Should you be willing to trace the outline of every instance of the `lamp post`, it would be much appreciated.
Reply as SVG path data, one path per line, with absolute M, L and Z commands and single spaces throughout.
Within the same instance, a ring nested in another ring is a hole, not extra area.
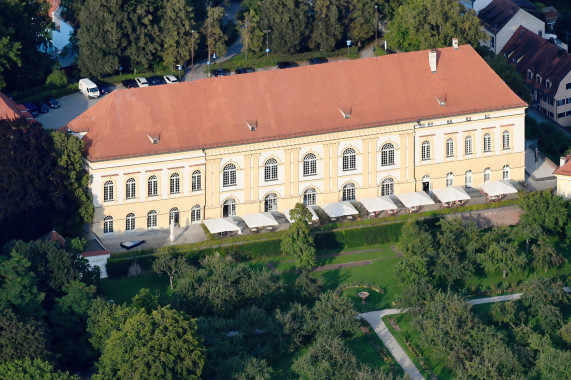
M 345 41 L 347 42 L 347 47 L 348 53 L 347 53 L 349 56 L 349 51 L 352 41 L 350 40 Z
M 270 53 L 269 44 L 269 34 L 270 30 L 268 29 L 266 29 L 263 31 L 266 35 L 266 49 L 267 59 L 269 56 L 269 51 Z
M 377 42 L 378 26 L 378 14 L 377 5 L 375 5 L 375 44 L 373 48 L 373 52 L 375 52 L 377 46 Z
M 192 81 L 192 76 L 194 69 L 194 56 L 195 42 L 195 38 L 196 30 L 191 30 L 192 39 L 191 40 L 191 79 Z

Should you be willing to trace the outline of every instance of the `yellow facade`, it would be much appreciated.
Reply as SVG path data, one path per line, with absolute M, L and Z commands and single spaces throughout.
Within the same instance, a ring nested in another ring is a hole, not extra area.
M 519 181 L 524 179 L 524 107 L 492 112 L 398 124 L 234 146 L 96 162 L 86 162 L 91 176 L 91 190 L 94 196 L 95 216 L 92 231 L 99 235 L 122 234 L 132 231 L 140 232 L 156 228 L 168 230 L 171 210 L 178 209 L 178 225 L 184 227 L 206 218 L 218 218 L 233 210 L 223 208 L 226 201 L 235 202 L 235 216 L 265 211 L 267 199 L 275 194 L 278 203 L 270 205 L 281 212 L 304 200 L 304 191 L 315 189 L 315 205 L 321 205 L 343 200 L 343 186 L 355 187 L 355 200 L 383 195 L 382 184 L 392 181 L 394 194 L 446 187 L 448 179 L 454 186 L 465 186 L 470 175 L 472 188 L 484 183 L 484 173 L 489 171 L 489 180 L 509 179 Z M 225 183 L 224 167 L 235 167 L 235 182 Z M 383 155 L 383 148 L 391 144 L 394 149 L 390 159 Z M 200 174 L 199 187 L 193 179 L 193 172 Z M 178 188 L 172 178 L 178 177 Z M 156 182 L 156 196 L 152 192 Z M 114 187 L 109 191 L 110 182 Z

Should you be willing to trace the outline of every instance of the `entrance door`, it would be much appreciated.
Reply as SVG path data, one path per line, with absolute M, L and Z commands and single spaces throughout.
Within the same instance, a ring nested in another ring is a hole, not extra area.
M 230 208 L 228 204 L 224 204 L 223 207 L 223 217 L 228 217 L 229 215 L 229 208 Z
M 428 193 L 430 189 L 430 183 L 427 181 L 423 181 L 422 183 L 423 187 L 423 191 Z

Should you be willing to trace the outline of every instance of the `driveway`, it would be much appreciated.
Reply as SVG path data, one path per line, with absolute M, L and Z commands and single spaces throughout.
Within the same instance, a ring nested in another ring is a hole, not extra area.
M 60 108 L 56 109 L 51 109 L 48 113 L 39 115 L 36 120 L 41 123 L 45 129 L 57 129 L 65 125 L 72 120 L 101 100 L 101 98 L 94 99 L 90 99 L 78 92 L 58 99 L 60 103 Z

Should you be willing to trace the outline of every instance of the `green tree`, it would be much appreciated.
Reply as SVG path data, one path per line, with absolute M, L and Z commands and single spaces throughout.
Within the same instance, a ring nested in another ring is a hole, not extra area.
M 357 46 L 361 46 L 362 42 L 374 35 L 375 31 L 375 25 L 376 19 L 375 10 L 376 0 L 356 0 L 351 2 L 349 18 L 349 33 L 354 45 L 356 41 Z
M 0 45 L 0 91 L 6 86 L 5 72 L 14 66 L 21 67 L 21 61 L 20 57 L 21 43 L 11 40 L 10 36 L 5 35 L 9 32 L 6 28 L 3 23 L 0 23 Z
M 312 314 L 313 318 L 308 321 L 308 327 L 315 331 L 316 335 L 330 335 L 340 337 L 356 332 L 359 324 L 356 318 L 357 313 L 348 297 L 341 297 L 337 298 L 333 292 L 329 291 L 320 296 L 319 300 L 317 300 L 312 309 Z
M 142 311 L 130 317 L 116 330 L 112 332 L 110 337 L 106 342 L 100 359 L 97 364 L 98 371 L 93 379 L 123 379 L 127 378 L 148 379 L 199 379 L 205 362 L 204 348 L 200 342 L 196 330 L 196 322 L 177 311 L 171 309 L 167 306 L 153 311 L 149 314 Z
M 528 86 L 524 82 L 522 75 L 516 70 L 515 66 L 513 66 L 501 55 L 494 56 L 492 57 L 484 59 L 488 64 L 496 73 L 508 86 L 513 91 L 523 100 L 529 103 L 533 100 Z
M 58 213 L 59 225 L 66 226 L 60 232 L 68 236 L 77 236 L 82 233 L 84 224 L 88 224 L 93 221 L 94 211 L 93 200 L 88 188 L 90 176 L 83 166 L 83 161 L 82 156 L 85 144 L 85 142 L 70 134 L 56 132 L 51 134 L 57 157 L 57 162 L 59 166 L 65 174 L 65 179 L 64 184 L 70 196 L 66 198 L 67 206 L 67 213 Z
M 47 77 L 46 82 L 46 86 L 54 88 L 60 88 L 64 87 L 68 84 L 68 80 L 66 75 L 64 71 L 58 69 L 54 70 L 53 70 L 51 74 Z
M 571 351 L 567 350 L 564 351 L 554 348 L 548 336 L 541 336 L 537 334 L 532 334 L 529 338 L 530 347 L 538 352 L 538 356 L 535 362 L 535 369 L 538 373 L 541 379 L 552 380 L 571 378 Z
M 476 257 L 477 262 L 483 267 L 487 274 L 496 271 L 501 270 L 505 279 L 508 272 L 516 272 L 522 269 L 526 263 L 525 255 L 519 251 L 517 246 L 514 242 L 510 240 L 510 232 L 509 227 L 501 226 L 495 228 L 487 234 L 483 239 L 487 241 L 487 246 L 484 251 L 477 254 Z
M 10 258 L 0 257 L 0 310 L 7 309 L 11 309 L 21 315 L 26 316 L 40 316 L 43 314 L 41 304 L 44 298 L 45 294 L 38 291 L 37 286 L 37 280 L 35 274 L 29 271 L 31 263 L 24 256 L 16 252 L 12 252 Z
M 188 1 L 184 0 L 163 0 L 159 14 L 160 24 L 160 34 L 162 37 L 162 47 L 160 51 L 162 55 L 164 64 L 168 67 L 172 67 L 176 64 L 180 64 L 185 65 L 187 61 L 191 58 L 191 52 L 197 49 L 192 45 L 198 43 L 192 32 L 195 27 L 193 10 Z
M 493 303 L 490 309 L 490 313 L 494 321 L 500 324 L 509 324 L 515 322 L 516 303 L 510 301 L 508 302 L 499 302 Z
M 237 29 L 240 35 L 240 40 L 242 44 L 242 50 L 245 54 L 245 59 L 248 60 L 248 51 L 256 52 L 261 50 L 264 33 L 260 30 L 258 26 L 260 18 L 252 8 L 246 13 L 244 13 L 244 20 L 238 20 Z
M 309 322 L 313 317 L 311 311 L 307 306 L 297 303 L 292 303 L 288 310 L 283 312 L 278 308 L 275 313 L 276 319 L 281 326 L 283 332 L 288 338 L 289 342 L 289 350 L 292 352 L 306 344 L 308 340 L 312 337 L 311 324 Z
M 26 359 L 2 363 L 0 363 L 0 378 L 4 379 L 21 380 L 81 380 L 77 375 L 71 375 L 67 372 L 56 371 L 51 363 L 40 359 L 36 359 L 24 358 Z
M 78 16 L 80 27 L 77 31 L 77 37 L 79 53 L 78 58 L 78 66 L 84 76 L 97 76 L 114 72 L 119 69 L 125 48 L 129 40 L 125 30 L 126 16 L 123 10 L 123 0 L 111 0 L 102 2 L 98 0 L 86 0 L 80 8 Z
M 164 273 L 168 275 L 170 283 L 171 290 L 174 290 L 173 283 L 173 278 L 175 274 L 180 273 L 188 269 L 188 265 L 184 256 L 175 256 L 171 247 L 164 247 L 156 250 L 157 256 L 153 264 L 153 270 L 158 274 Z
M 146 0 L 139 2 L 127 2 L 124 6 L 124 14 L 126 19 L 125 30 L 128 39 L 128 43 L 125 48 L 125 54 L 129 61 L 129 65 L 136 71 L 139 69 L 144 70 L 150 67 L 156 60 L 156 56 L 161 48 L 160 20 L 158 14 L 162 4 L 157 0 Z
M 533 254 L 532 266 L 537 269 L 546 271 L 553 267 L 558 267 L 564 264 L 565 258 L 558 253 L 553 243 L 547 235 L 541 235 L 537 243 L 533 246 L 531 250 Z
M 260 3 L 260 24 L 262 30 L 270 30 L 270 37 L 271 41 L 270 45 L 271 49 L 277 53 L 284 54 L 290 54 L 300 52 L 303 47 L 303 42 L 308 36 L 308 17 L 309 7 L 306 1 L 300 0 L 266 0 Z
M 253 357 L 249 357 L 243 364 L 244 366 L 242 370 L 234 375 L 234 380 L 268 380 L 272 379 L 274 371 L 273 370 L 264 359 L 258 359 Z
M 18 317 L 11 309 L 6 309 L 0 312 L 0 363 L 4 363 L 15 360 L 24 358 L 39 359 L 47 359 L 50 355 L 48 348 L 48 339 L 45 326 L 41 321 L 34 318 L 26 318 Z
M 129 318 L 140 312 L 140 309 L 123 305 L 118 305 L 100 297 L 93 300 L 89 311 L 86 329 L 90 336 L 89 341 L 94 348 L 99 352 L 103 350 L 105 343 L 110 337 L 112 332 L 118 330 L 125 322 Z
M 281 244 L 281 252 L 286 255 L 293 255 L 296 259 L 296 267 L 302 269 L 308 270 L 312 268 L 316 265 L 316 259 L 315 254 L 316 250 L 313 238 L 310 234 L 309 222 L 311 221 L 311 214 L 307 207 L 301 203 L 297 203 L 295 207 L 290 212 L 290 217 L 293 221 L 290 226 L 287 232 L 282 239 Z
M 534 277 L 522 283 L 521 288 L 523 293 L 522 298 L 522 302 L 526 305 L 531 307 L 532 311 L 539 309 L 546 305 L 550 304 L 555 305 L 563 303 L 568 303 L 570 298 L 569 294 L 565 293 L 563 289 L 563 284 L 561 280 L 555 279 Z
M 333 51 L 343 32 L 343 26 L 339 19 L 341 14 L 340 9 L 342 5 L 342 0 L 316 0 L 313 4 L 313 19 L 311 36 L 309 42 L 309 47 L 312 49 L 318 49 L 325 52 Z
M 227 37 L 222 30 L 222 19 L 225 13 L 224 8 L 222 7 L 209 7 L 207 9 L 207 17 L 202 26 L 202 35 L 205 37 L 208 49 L 208 60 L 210 60 L 214 52 L 217 52 L 218 56 L 222 56 L 226 53 L 227 49 L 226 45 Z
M 159 298 L 158 294 L 152 294 L 148 288 L 142 288 L 132 299 L 131 307 L 137 309 L 144 309 L 148 313 L 153 310 L 158 309 L 159 305 Z
M 389 23 L 386 38 L 390 48 L 405 51 L 411 51 L 450 46 L 454 37 L 458 38 L 460 44 L 469 44 L 475 47 L 479 46 L 479 41 L 488 39 L 487 35 L 482 31 L 479 19 L 473 10 L 468 10 L 459 2 L 455 0 L 412 0 L 402 4 L 396 11 L 394 17 Z
M 543 229 L 546 234 L 558 234 L 562 232 L 564 227 L 568 224 L 569 214 L 567 203 L 563 198 L 553 193 L 552 189 L 548 189 L 540 192 L 533 192 L 525 193 L 520 199 L 520 205 L 524 212 L 520 219 L 520 224 L 527 225 L 536 225 Z

